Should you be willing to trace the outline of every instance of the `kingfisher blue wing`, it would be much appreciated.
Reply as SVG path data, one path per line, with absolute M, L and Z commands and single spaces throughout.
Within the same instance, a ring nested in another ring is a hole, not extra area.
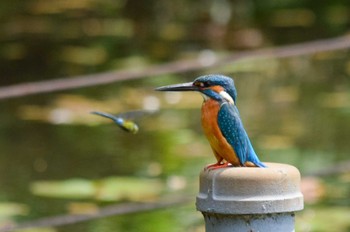
M 261 163 L 256 154 L 251 144 L 248 136 L 244 128 L 241 120 L 239 114 L 238 110 L 236 106 L 227 102 L 223 102 L 218 114 L 218 124 L 223 135 L 226 139 L 228 143 L 232 146 L 242 166 L 244 166 L 247 161 L 251 162 L 255 165 L 259 167 L 265 167 L 264 163 Z
M 221 131 L 227 141 L 233 148 L 242 166 L 246 162 L 247 158 L 247 141 L 245 137 L 246 135 L 240 119 L 239 114 L 237 108 L 228 102 L 224 102 L 221 106 L 218 115 L 218 124 Z

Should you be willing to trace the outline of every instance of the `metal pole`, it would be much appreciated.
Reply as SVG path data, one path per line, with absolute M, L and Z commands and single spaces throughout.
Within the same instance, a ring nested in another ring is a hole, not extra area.
M 294 167 L 286 164 L 270 163 L 265 163 L 269 168 L 237 168 L 233 167 L 210 170 L 203 170 L 200 175 L 200 190 L 196 202 L 197 210 L 201 211 L 204 217 L 205 221 L 206 232 L 239 232 L 243 231 L 252 232 L 290 232 L 295 231 L 294 226 L 294 212 L 303 209 L 303 197 L 299 189 L 300 179 L 300 172 Z

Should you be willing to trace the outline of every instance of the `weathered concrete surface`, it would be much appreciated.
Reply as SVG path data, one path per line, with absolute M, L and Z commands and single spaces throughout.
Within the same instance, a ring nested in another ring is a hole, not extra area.
M 250 215 L 234 215 L 236 216 L 228 215 L 209 214 L 203 213 L 206 224 L 206 231 L 209 232 L 294 232 L 294 213 L 272 214 L 266 214 L 253 217 Z

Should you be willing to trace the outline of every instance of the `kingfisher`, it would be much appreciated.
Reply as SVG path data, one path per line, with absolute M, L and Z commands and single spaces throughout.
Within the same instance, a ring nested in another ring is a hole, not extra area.
M 231 166 L 238 167 L 267 167 L 259 159 L 253 147 L 241 120 L 239 112 L 236 104 L 237 96 L 237 92 L 232 78 L 222 75 L 216 74 L 212 74 L 198 77 L 192 82 L 170 85 L 156 88 L 157 91 L 198 91 L 203 97 L 203 102 L 201 110 L 201 121 L 203 130 L 209 142 L 217 162 L 206 167 L 208 169 L 213 169 Z
M 98 115 L 103 117 L 108 118 L 114 121 L 119 127 L 125 131 L 135 134 L 139 131 L 139 129 L 138 125 L 134 122 L 126 118 L 127 115 L 135 114 L 140 111 L 127 112 L 122 114 L 116 115 L 114 115 L 107 113 L 97 111 L 93 111 L 92 114 Z

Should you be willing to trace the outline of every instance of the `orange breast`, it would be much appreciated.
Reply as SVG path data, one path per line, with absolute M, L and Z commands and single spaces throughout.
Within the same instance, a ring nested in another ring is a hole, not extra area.
M 222 134 L 217 122 L 218 114 L 220 108 L 220 104 L 216 101 L 211 99 L 207 99 L 209 100 L 204 101 L 202 107 L 202 126 L 205 134 L 214 152 L 216 157 L 218 160 L 223 159 L 235 166 L 240 166 L 240 163 L 238 159 L 234 150 Z

